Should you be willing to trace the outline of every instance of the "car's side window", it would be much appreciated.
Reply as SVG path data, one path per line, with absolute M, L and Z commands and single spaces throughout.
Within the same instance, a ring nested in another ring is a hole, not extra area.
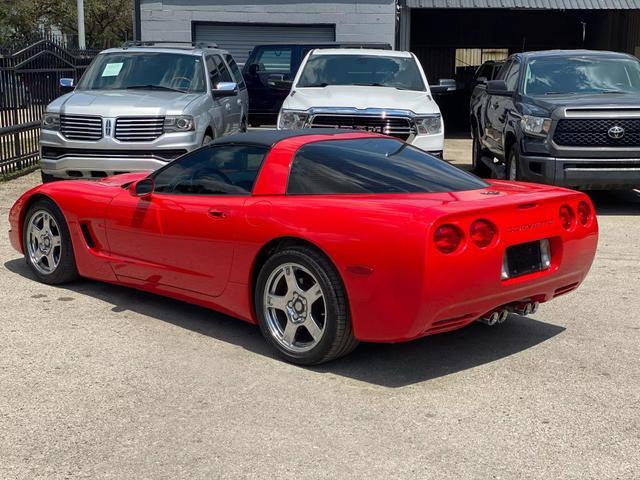
M 518 61 L 514 61 L 511 66 L 506 76 L 505 81 L 508 91 L 512 92 L 516 90 L 518 82 L 520 70 L 520 64 Z
M 277 48 L 266 48 L 260 51 L 254 63 L 258 63 L 260 67 L 258 71 L 268 73 L 274 73 L 291 74 L 292 49 L 289 47 L 285 48 L 279 47 Z
M 221 75 L 214 61 L 213 57 L 208 55 L 206 58 L 206 65 L 208 74 L 210 78 L 211 86 L 212 88 L 216 88 L 216 85 L 221 82 Z
M 165 194 L 216 195 L 250 195 L 260 168 L 268 151 L 267 147 L 251 145 L 211 145 L 188 154 L 160 170 L 154 176 L 155 185 L 154 192 Z
M 240 70 L 232 56 L 230 54 L 226 54 L 225 59 L 234 77 L 236 82 L 241 89 L 245 88 L 245 83 L 242 75 Z
M 213 62 L 214 62 L 219 72 L 220 72 L 221 82 L 232 82 L 234 81 L 229 70 L 223 60 L 221 56 L 217 55 L 212 55 Z
M 505 80 L 506 78 L 507 73 L 509 70 L 512 64 L 512 60 L 507 60 L 505 64 L 501 68 L 496 76 L 496 80 Z

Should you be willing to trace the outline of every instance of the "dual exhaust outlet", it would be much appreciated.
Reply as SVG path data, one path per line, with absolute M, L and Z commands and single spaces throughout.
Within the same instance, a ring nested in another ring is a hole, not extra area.
M 523 302 L 510 305 L 497 309 L 484 315 L 477 320 L 490 326 L 495 326 L 493 325 L 504 323 L 508 318 L 509 313 L 512 312 L 525 316 L 526 315 L 535 314 L 539 306 L 539 302 L 535 301 L 536 302 Z

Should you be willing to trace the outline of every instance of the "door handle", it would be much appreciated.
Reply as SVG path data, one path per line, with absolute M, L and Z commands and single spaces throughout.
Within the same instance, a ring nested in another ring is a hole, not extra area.
M 225 211 L 217 209 L 210 209 L 209 211 L 209 215 L 214 218 L 218 219 L 222 219 L 227 218 L 228 214 Z

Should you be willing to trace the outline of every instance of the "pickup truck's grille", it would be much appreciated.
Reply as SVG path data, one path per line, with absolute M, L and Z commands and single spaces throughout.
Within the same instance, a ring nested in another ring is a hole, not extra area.
M 98 116 L 63 115 L 62 115 L 60 115 L 60 129 L 61 133 L 65 138 L 73 140 L 90 141 L 97 141 L 101 139 L 103 135 L 102 130 L 102 118 Z
M 115 134 L 115 138 L 124 142 L 140 142 L 153 141 L 163 134 L 164 117 L 120 117 L 116 119 Z
M 563 119 L 559 120 L 553 138 L 556 144 L 564 146 L 589 147 L 596 147 L 600 146 L 605 147 L 633 147 L 640 146 L 640 118 L 636 119 Z M 612 131 L 612 127 L 621 127 L 624 131 L 620 137 L 620 130 Z
M 341 128 L 368 131 L 390 135 L 405 140 L 413 133 L 412 123 L 409 118 L 397 117 L 390 117 L 384 118 L 376 116 L 326 115 L 317 115 L 312 118 L 311 128 Z

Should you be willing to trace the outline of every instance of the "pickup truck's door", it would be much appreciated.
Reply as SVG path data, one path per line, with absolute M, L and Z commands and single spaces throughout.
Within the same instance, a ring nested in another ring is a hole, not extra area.
M 491 147 L 494 153 L 500 156 L 504 156 L 505 135 L 510 113 L 515 110 L 515 104 L 514 99 L 520 73 L 520 63 L 515 59 L 510 62 L 504 73 L 504 79 L 507 86 L 507 92 L 503 95 L 490 95 L 488 99 L 487 111 L 488 121 L 491 130 L 487 132 L 490 137 Z

